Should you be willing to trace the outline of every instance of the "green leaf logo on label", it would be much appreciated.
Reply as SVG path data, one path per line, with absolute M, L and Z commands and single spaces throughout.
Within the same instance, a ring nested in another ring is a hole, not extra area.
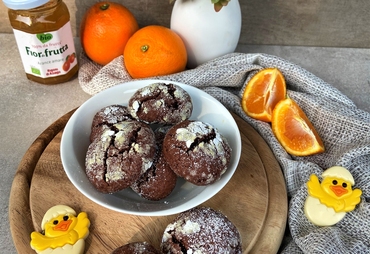
M 45 33 L 41 34 L 38 34 L 36 35 L 39 40 L 43 43 L 45 43 L 49 41 L 53 38 L 53 35 L 49 33 Z

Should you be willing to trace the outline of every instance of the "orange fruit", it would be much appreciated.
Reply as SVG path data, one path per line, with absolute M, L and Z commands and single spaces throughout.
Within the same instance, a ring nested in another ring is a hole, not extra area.
M 275 106 L 272 115 L 272 131 L 280 143 L 285 149 L 289 153 L 292 155 L 301 156 L 305 156 L 314 154 L 324 152 L 324 145 L 319 135 L 306 115 L 296 102 L 289 98 L 282 100 Z
M 162 26 L 155 25 L 151 25 L 140 29 L 129 39 L 123 53 L 125 67 L 132 78 L 144 78 L 148 77 L 172 74 L 185 70 L 187 62 L 187 54 L 185 46 L 180 36 L 170 29 Z
M 258 72 L 251 78 L 246 87 L 241 100 L 241 104 L 244 112 L 248 115 L 253 118 L 267 122 L 271 122 L 271 115 L 273 110 L 275 106 L 280 100 L 285 99 L 286 95 L 286 86 L 285 79 L 282 73 L 276 68 L 266 68 Z
M 98 2 L 89 8 L 85 14 L 81 25 L 80 34 L 82 47 L 88 57 L 95 62 L 102 65 L 106 65 L 115 58 L 121 55 L 125 47 L 128 40 L 139 28 L 137 21 L 132 13 L 125 7 L 121 4 L 107 1 L 103 2 Z

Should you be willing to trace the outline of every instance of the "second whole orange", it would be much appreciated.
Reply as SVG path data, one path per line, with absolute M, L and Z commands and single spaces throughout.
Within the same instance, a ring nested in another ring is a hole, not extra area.
M 185 46 L 181 38 L 172 30 L 163 26 L 151 25 L 140 29 L 128 40 L 123 54 L 125 67 L 132 78 L 145 78 L 149 77 L 173 74 L 185 70 L 187 62 L 187 54 Z
M 139 28 L 137 21 L 132 13 L 124 6 L 118 3 L 105 1 L 103 2 L 98 2 L 89 8 L 85 14 L 81 24 L 80 34 L 82 47 L 88 57 L 95 62 L 101 65 L 106 65 L 116 57 L 121 56 L 128 40 Z

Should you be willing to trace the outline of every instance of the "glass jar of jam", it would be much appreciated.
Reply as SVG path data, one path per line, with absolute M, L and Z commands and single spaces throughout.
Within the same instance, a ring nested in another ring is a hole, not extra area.
M 75 48 L 70 21 L 70 15 L 67 6 L 62 0 L 3 0 L 4 4 L 8 7 L 8 14 L 11 25 L 13 29 L 27 78 L 33 81 L 44 84 L 55 84 L 64 82 L 69 80 L 78 72 L 78 67 Z

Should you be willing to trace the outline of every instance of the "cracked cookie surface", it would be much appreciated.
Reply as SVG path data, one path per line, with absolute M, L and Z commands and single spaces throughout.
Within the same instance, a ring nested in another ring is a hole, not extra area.
M 208 207 L 197 207 L 179 214 L 166 228 L 163 235 L 161 245 L 161 251 L 164 253 L 180 254 L 187 253 L 220 253 L 237 254 L 242 253 L 241 237 L 239 231 L 231 221 L 224 215 L 220 212 Z
M 226 171 L 230 161 L 231 153 L 231 148 L 225 138 L 210 124 L 199 121 L 186 120 L 172 127 L 165 136 L 163 144 L 163 153 L 166 160 L 174 172 L 179 176 L 196 185 L 202 186 L 211 184 L 219 180 L 222 174 Z
M 155 201 L 163 199 L 168 196 L 172 192 L 176 185 L 177 180 L 177 176 L 170 167 L 166 161 L 163 156 L 162 149 L 163 140 L 170 126 L 166 127 L 161 127 L 155 130 L 155 134 L 157 146 L 157 151 L 156 156 L 151 167 L 143 174 L 140 177 L 131 187 L 133 190 L 141 196 L 149 200 L 153 200 Z
M 155 137 L 153 131 L 147 124 L 136 121 L 123 121 L 115 124 L 104 130 L 101 135 L 97 138 L 89 145 L 85 160 L 86 174 L 89 180 L 97 190 L 103 193 L 113 193 L 119 191 L 128 187 L 136 181 L 142 173 L 143 173 L 152 165 L 156 152 Z
M 161 253 L 150 244 L 146 242 L 133 242 L 124 245 L 120 247 L 115 249 L 112 253 L 113 254 L 159 254 Z
M 92 123 L 90 138 L 90 141 L 93 142 L 96 138 L 100 136 L 104 129 L 108 128 L 114 124 L 124 121 L 129 120 L 133 120 L 133 118 L 130 114 L 128 109 L 126 106 L 118 105 L 110 105 L 103 108 L 97 112 L 94 116 Z
M 129 100 L 128 107 L 132 116 L 136 119 L 150 124 L 154 123 L 167 124 L 175 124 L 185 120 L 191 116 L 193 108 L 192 102 L 189 94 L 179 86 L 173 84 L 155 83 L 137 90 Z

